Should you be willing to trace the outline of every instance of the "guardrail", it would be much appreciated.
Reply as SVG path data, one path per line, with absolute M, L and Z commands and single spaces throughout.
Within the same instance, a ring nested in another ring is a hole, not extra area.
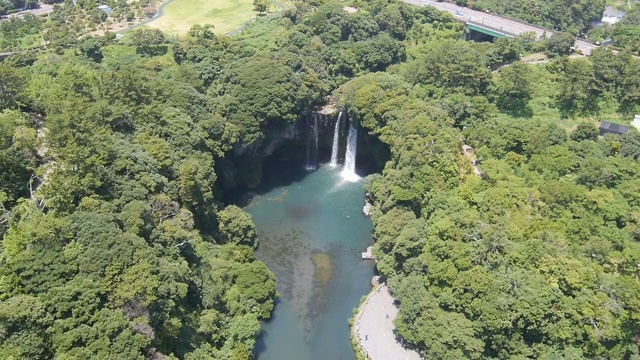
M 500 33 L 506 36 L 513 37 L 517 36 L 518 34 L 504 30 L 503 30 L 502 26 L 499 30 L 497 27 L 490 26 L 483 23 L 471 20 L 466 21 L 466 25 L 471 25 L 488 30 L 493 32 Z
M 554 30 L 535 24 L 529 23 L 521 19 L 514 18 L 504 14 L 499 14 L 487 13 L 489 14 L 501 17 L 501 18 L 505 19 L 525 25 L 529 26 L 534 27 L 547 32 L 547 33 L 551 33 L 556 31 L 558 30 Z M 461 5 L 456 4 L 455 1 L 449 0 L 442 0 L 438 2 L 444 2 L 452 4 L 458 6 L 467 8 L 466 7 Z M 475 9 L 471 7 L 469 7 L 469 9 L 477 11 L 484 12 L 483 10 L 479 9 Z
M 508 15 L 504 14 L 491 14 L 515 22 L 525 25 L 537 28 L 537 29 L 545 31 L 547 34 L 547 36 L 551 36 L 555 32 L 562 31 L 558 30 L 551 29 L 547 27 L 535 24 L 529 23 L 521 19 L 514 18 Z M 592 42 L 583 36 L 575 36 L 576 40 L 583 41 L 588 43 Z M 444 2 L 452 4 L 457 6 L 464 7 L 455 3 L 455 1 L 449 0 L 441 0 L 438 2 Z M 477 11 L 483 11 L 479 9 L 474 9 L 470 7 L 469 9 Z

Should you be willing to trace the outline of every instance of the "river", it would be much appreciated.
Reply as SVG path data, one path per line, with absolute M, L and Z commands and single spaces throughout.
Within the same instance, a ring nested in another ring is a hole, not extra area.
M 371 290 L 370 280 L 374 271 L 373 262 L 361 260 L 361 254 L 372 242 L 372 223 L 362 212 L 364 190 L 362 181 L 345 183 L 340 176 L 341 166 L 331 167 L 326 165 L 284 185 L 272 187 L 269 191 L 255 197 L 245 208 L 252 216 L 257 228 L 260 242 L 256 254 L 276 276 L 277 288 L 280 295 L 271 320 L 263 324 L 263 333 L 256 346 L 255 352 L 259 360 L 326 360 L 354 360 L 355 355 L 350 342 L 348 320 L 364 295 Z

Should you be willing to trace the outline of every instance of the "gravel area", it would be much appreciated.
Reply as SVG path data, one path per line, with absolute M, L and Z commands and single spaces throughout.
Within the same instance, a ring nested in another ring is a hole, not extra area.
M 382 284 L 372 291 L 360 308 L 354 322 L 352 331 L 366 357 L 371 360 L 418 360 L 423 359 L 416 351 L 404 348 L 398 341 L 394 332 L 395 327 L 393 322 L 397 315 L 398 309 L 394 304 L 394 300 L 390 293 L 386 284 Z

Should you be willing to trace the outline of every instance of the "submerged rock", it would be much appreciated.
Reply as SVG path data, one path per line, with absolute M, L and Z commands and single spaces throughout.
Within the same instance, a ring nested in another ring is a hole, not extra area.
M 370 203 L 366 202 L 362 210 L 364 215 L 366 216 L 370 216 L 371 214 L 372 205 Z
M 362 255 L 361 254 L 363 260 L 375 260 L 375 256 L 373 254 L 373 246 L 368 246 L 366 252 L 363 252 Z
M 333 265 L 330 257 L 327 253 L 321 252 L 314 252 L 311 257 L 314 264 L 315 270 L 315 279 L 319 281 L 323 285 L 329 282 L 331 278 L 333 270 Z

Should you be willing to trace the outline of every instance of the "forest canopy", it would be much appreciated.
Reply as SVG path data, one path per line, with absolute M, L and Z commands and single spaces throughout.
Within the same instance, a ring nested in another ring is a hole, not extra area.
M 262 320 L 269 318 L 277 295 L 274 275 L 252 253 L 260 242 L 250 215 L 223 200 L 229 194 L 261 183 L 263 154 L 240 150 L 261 145 L 330 97 L 353 121 L 390 150 L 379 173 L 368 176 L 365 185 L 372 201 L 376 258 L 401 309 L 395 324 L 400 335 L 429 358 L 457 359 L 566 358 L 632 359 L 639 356 L 640 316 L 640 196 L 640 134 L 634 129 L 623 135 L 598 136 L 597 120 L 625 122 L 640 111 L 640 61 L 624 51 L 595 50 L 591 57 L 568 58 L 567 34 L 537 43 L 528 35 L 482 43 L 461 41 L 463 27 L 447 13 L 388 0 L 348 3 L 359 9 L 354 15 L 344 11 L 342 2 L 297 2 L 277 16 L 257 21 L 235 37 L 216 36 L 210 24 L 195 25 L 186 37 L 172 38 L 152 29 L 137 29 L 120 41 L 112 33 L 99 37 L 79 37 L 65 20 L 65 11 L 55 12 L 45 23 L 29 18 L 1 27 L 9 34 L 44 35 L 48 49 L 9 56 L 0 65 L 0 357 L 10 359 L 88 358 L 149 359 L 250 359 Z M 576 2 L 569 17 L 563 3 L 543 2 L 533 21 L 575 34 L 583 31 L 603 3 Z M 521 56 L 545 52 L 549 59 L 533 65 Z M 474 147 L 479 177 L 462 145 Z M 301 161 L 301 154 L 290 154 L 289 161 Z

